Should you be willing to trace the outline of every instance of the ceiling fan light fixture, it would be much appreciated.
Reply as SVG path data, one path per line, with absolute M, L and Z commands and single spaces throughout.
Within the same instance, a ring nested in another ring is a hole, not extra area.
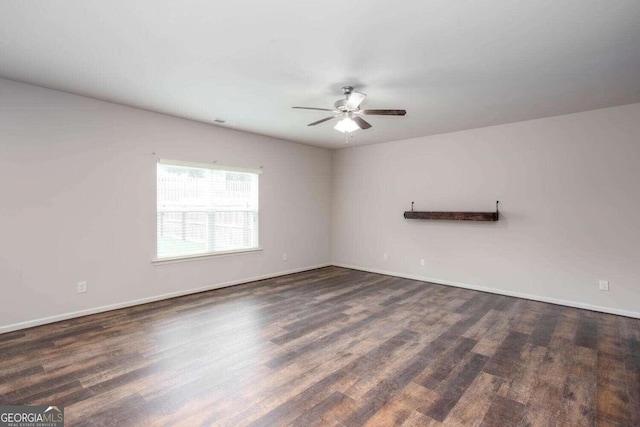
M 332 112 L 332 115 L 308 124 L 307 126 L 315 126 L 333 119 L 339 119 L 339 121 L 334 127 L 334 129 L 347 135 L 359 129 L 364 130 L 370 129 L 373 126 L 361 116 L 364 115 L 405 116 L 406 110 L 394 109 L 361 109 L 361 105 L 366 98 L 366 94 L 354 91 L 352 86 L 346 86 L 341 89 L 346 98 L 335 101 L 333 109 L 310 107 L 304 107 L 296 106 L 291 108 L 298 109 L 325 111 Z
M 353 132 L 361 128 L 356 124 L 356 122 L 349 117 L 345 117 L 337 123 L 334 127 L 334 129 L 344 133 L 348 133 Z

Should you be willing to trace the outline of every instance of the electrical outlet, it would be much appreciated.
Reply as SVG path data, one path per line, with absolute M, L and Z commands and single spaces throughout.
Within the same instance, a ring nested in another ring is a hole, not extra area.
M 384 261 L 388 261 L 388 254 L 386 253 L 383 254 L 383 259 Z
M 423 266 L 425 265 L 425 261 L 424 259 L 420 259 L 420 265 Z
M 87 283 L 86 281 L 82 281 L 77 283 L 77 292 L 80 293 L 86 293 L 87 291 Z
M 605 280 L 600 280 L 599 283 L 599 290 L 602 291 L 609 291 L 609 281 Z
M 282 257 L 283 261 L 287 261 L 288 260 L 288 256 L 285 252 Z

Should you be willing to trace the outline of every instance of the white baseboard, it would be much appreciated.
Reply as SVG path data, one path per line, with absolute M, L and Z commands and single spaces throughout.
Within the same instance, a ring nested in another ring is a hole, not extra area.
M 339 267 L 392 276 L 474 290 L 554 304 L 640 319 L 640 312 L 630 311 L 578 302 L 545 297 L 541 296 L 461 283 L 451 281 L 370 268 L 360 266 L 335 263 L 322 264 L 232 281 L 215 284 L 199 288 L 174 292 L 141 299 L 129 301 L 78 311 L 12 324 L 0 327 L 0 334 L 80 317 L 134 306 L 186 295 L 272 278 L 325 267 L 332 265 Z
M 494 288 L 473 285 L 445 280 L 425 277 L 369 268 L 353 265 L 349 265 L 337 263 L 333 263 L 334 266 L 380 274 L 445 285 L 507 296 L 554 304 L 600 312 L 634 318 L 640 318 L 640 312 L 629 311 L 608 307 L 598 306 L 585 303 L 546 297 L 537 295 L 515 292 Z
M 4 326 L 0 326 L 0 334 L 66 320 L 70 319 L 139 305 L 157 301 L 196 293 L 247 283 L 312 270 L 332 265 L 329 263 L 322 264 L 253 277 L 215 284 L 199 288 L 164 294 L 146 298 L 77 311 L 13 324 Z

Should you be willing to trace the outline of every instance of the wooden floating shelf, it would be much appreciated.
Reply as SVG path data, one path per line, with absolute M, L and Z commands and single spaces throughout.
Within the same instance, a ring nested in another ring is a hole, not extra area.
M 408 219 L 418 219 L 441 220 L 474 221 L 499 221 L 499 213 L 495 212 L 438 212 L 416 211 L 406 211 L 403 216 Z
M 445 220 L 464 221 L 498 221 L 499 219 L 498 202 L 496 202 L 496 212 L 440 212 L 418 211 L 413 211 L 413 201 L 412 203 L 412 211 L 404 211 L 404 218 L 409 219 Z

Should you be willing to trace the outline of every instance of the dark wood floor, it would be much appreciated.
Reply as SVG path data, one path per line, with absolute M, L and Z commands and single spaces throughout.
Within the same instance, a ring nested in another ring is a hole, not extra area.
M 412 426 L 542 426 L 640 426 L 640 320 L 332 267 L 301 273 L 0 335 L 0 404 L 40 404 L 65 406 L 66 425 L 153 426 L 245 425 Z

